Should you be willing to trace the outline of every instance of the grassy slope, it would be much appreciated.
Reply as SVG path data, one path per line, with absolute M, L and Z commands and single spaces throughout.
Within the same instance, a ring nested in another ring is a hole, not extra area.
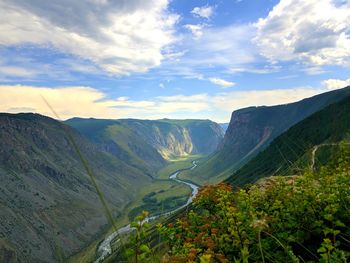
M 161 179 L 168 179 L 169 175 L 173 173 L 178 170 L 190 168 L 192 165 L 192 161 L 205 157 L 202 155 L 189 155 L 187 156 L 181 157 L 173 160 L 166 166 L 159 171 L 158 174 L 158 178 Z
M 257 181 L 260 178 L 272 175 L 276 173 L 289 175 L 298 174 L 300 170 L 310 165 L 311 153 L 314 146 L 325 143 L 338 142 L 348 137 L 350 129 L 350 97 L 347 98 L 337 103 L 333 104 L 303 120 L 275 139 L 268 148 L 263 151 L 247 164 L 240 169 L 230 177 L 227 181 L 235 185 L 240 185 Z
M 91 119 L 74 118 L 65 122 L 69 125 L 73 127 L 90 139 L 99 144 L 102 148 L 126 162 L 130 165 L 152 176 L 156 174 L 157 170 L 164 166 L 165 162 L 157 151 L 146 141 L 127 126 L 115 120 Z
M 215 167 L 215 162 L 218 162 L 219 160 L 215 158 L 212 157 L 218 153 L 215 153 L 209 157 L 204 157 L 198 160 L 197 165 L 198 163 L 198 168 L 194 170 L 189 170 L 185 171 L 179 175 L 179 178 L 192 181 L 198 185 L 202 186 L 207 184 L 211 184 L 220 182 L 224 180 L 232 174 L 231 169 L 228 169 L 223 172 L 211 177 L 201 176 L 204 171 L 205 171 L 204 167 L 209 167 L 207 166 Z

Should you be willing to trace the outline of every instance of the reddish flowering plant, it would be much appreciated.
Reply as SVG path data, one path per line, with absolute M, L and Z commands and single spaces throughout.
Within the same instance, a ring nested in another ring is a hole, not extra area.
M 335 163 L 337 166 L 326 167 L 317 173 L 307 172 L 302 176 L 278 177 L 272 177 L 264 182 L 233 192 L 230 186 L 225 184 L 209 185 L 202 188 L 194 202 L 193 209 L 184 218 L 180 219 L 171 227 L 160 229 L 168 241 L 170 248 L 168 256 L 164 262 L 193 262 L 206 263 L 219 262 L 223 263 L 232 262 L 328 262 L 350 262 L 350 251 L 349 246 L 350 226 L 350 148 L 342 151 Z

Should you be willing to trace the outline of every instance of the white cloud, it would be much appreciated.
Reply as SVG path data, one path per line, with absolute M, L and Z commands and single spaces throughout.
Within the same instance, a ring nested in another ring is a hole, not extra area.
M 240 109 L 245 107 L 254 106 L 269 106 L 289 103 L 298 101 L 307 97 L 310 97 L 321 93 L 326 91 L 323 89 L 315 89 L 308 87 L 304 88 L 303 87 L 299 88 L 282 89 L 268 90 L 261 90 L 239 91 L 235 91 L 224 93 L 219 94 L 213 97 L 213 102 L 216 107 L 221 109 L 226 110 L 230 109 L 230 112 L 234 110 Z
M 264 74 L 268 74 L 278 72 L 282 69 L 281 68 L 280 66 L 272 65 L 267 65 L 259 68 L 257 67 L 234 67 L 229 69 L 229 72 L 232 73 L 245 73 Z
M 191 12 L 193 15 L 204 18 L 208 19 L 213 15 L 214 11 L 214 7 L 207 5 L 205 6 L 199 7 L 195 7 Z
M 249 106 L 275 105 L 293 102 L 327 91 L 324 89 L 300 88 L 296 88 L 273 90 L 264 90 L 234 91 L 209 95 L 205 93 L 200 94 L 188 95 L 161 96 L 146 100 L 134 100 L 127 97 L 121 97 L 113 99 L 107 97 L 105 93 L 89 87 L 69 87 L 57 88 L 39 87 L 16 85 L 2 85 L 0 88 L 0 112 L 35 112 L 54 117 L 52 113 L 42 99 L 44 97 L 63 120 L 73 117 L 118 118 L 146 118 L 150 119 L 165 118 L 211 118 L 215 121 L 222 122 L 228 121 L 232 111 Z
M 214 28 L 215 27 L 202 28 L 202 36 L 199 38 L 186 38 L 183 44 L 182 48 L 187 51 L 186 56 L 182 57 L 180 61 L 172 61 L 167 64 L 164 64 L 164 67 L 171 68 L 173 73 L 184 71 L 190 71 L 194 73 L 191 75 L 201 75 L 202 69 L 212 69 L 216 67 L 221 67 L 227 69 L 236 67 L 240 67 L 256 61 L 256 49 L 251 42 L 251 38 L 254 36 L 255 30 L 252 25 L 234 25 L 226 27 Z
M 273 61 L 279 61 L 298 60 L 315 65 L 341 65 L 346 66 L 350 65 L 350 39 L 348 30 L 350 26 L 350 3 L 340 4 L 332 0 L 281 0 L 273 9 L 266 18 L 260 19 L 256 24 L 258 31 L 255 41 L 264 56 Z
M 67 119 L 75 116 L 84 117 L 109 118 L 124 118 L 128 117 L 141 118 L 149 118 L 157 113 L 159 117 L 168 117 L 178 113 L 189 112 L 194 113 L 199 112 L 208 108 L 208 99 L 206 94 L 187 96 L 180 95 L 168 97 L 157 97 L 152 100 L 133 100 L 127 97 L 119 97 L 115 99 L 109 99 L 105 93 L 89 87 L 63 87 L 59 88 L 39 87 L 19 85 L 0 85 L 0 112 L 9 112 L 13 113 L 20 112 L 34 112 L 43 114 L 48 116 L 55 117 L 47 106 L 42 98 L 44 97 L 62 119 Z
M 100 118 L 108 117 L 115 117 L 119 115 L 114 109 L 109 107 L 114 105 L 113 101 L 109 100 L 101 101 L 105 98 L 105 94 L 89 87 L 73 87 L 57 88 L 39 87 L 16 85 L 0 85 L 0 112 L 15 112 L 28 111 L 29 108 L 31 111 L 54 117 L 52 113 L 44 102 L 42 98 L 43 97 L 47 100 L 54 110 L 58 113 L 61 118 L 66 119 L 75 116 L 88 117 L 92 116 Z
M 0 19 L 0 45 L 10 47 L 14 46 L 33 45 L 43 48 L 48 48 L 73 55 L 93 62 L 106 72 L 119 75 L 135 72 L 144 72 L 151 68 L 159 65 L 164 57 L 164 49 L 175 41 L 174 28 L 179 16 L 171 13 L 167 10 L 168 0 L 157 0 L 143 1 L 139 0 L 121 1 L 112 1 L 88 0 L 76 1 L 64 0 L 36 1 L 30 2 L 23 0 L 1 0 L 0 5 L 2 12 Z
M 200 38 L 203 34 L 203 25 L 198 24 L 194 25 L 196 24 L 186 24 L 184 27 L 190 31 L 193 35 L 195 39 L 196 39 Z
M 255 63 L 259 56 L 256 48 L 253 44 L 251 40 L 254 35 L 256 30 L 253 25 L 249 24 L 239 25 L 236 24 L 225 27 L 207 27 L 206 24 L 199 24 L 204 27 L 201 29 L 200 38 L 193 37 L 193 33 L 189 33 L 183 37 L 183 41 L 179 42 L 178 49 L 184 50 L 182 58 L 164 61 L 161 68 L 157 69 L 157 73 L 162 76 L 168 78 L 173 78 L 177 77 L 197 79 L 202 80 L 207 78 L 204 74 L 209 75 L 215 76 L 217 72 L 226 73 L 232 73 L 231 68 L 249 68 L 251 63 Z
M 303 71 L 308 75 L 318 75 L 326 73 L 326 72 L 322 67 L 318 66 L 312 66 L 314 67 L 310 67 L 302 68 L 302 72 Z
M 32 77 L 38 74 L 39 74 L 39 72 L 35 70 L 21 67 L 15 66 L 0 66 L 0 75 L 6 76 L 23 77 Z
M 214 84 L 217 85 L 221 86 L 225 88 L 234 87 L 232 86 L 236 85 L 236 83 L 224 80 L 225 79 L 215 78 L 209 78 L 209 81 Z
M 322 82 L 324 87 L 325 87 L 329 90 L 333 90 L 343 88 L 349 86 L 350 86 L 350 78 L 345 80 L 337 79 L 329 79 L 325 80 Z

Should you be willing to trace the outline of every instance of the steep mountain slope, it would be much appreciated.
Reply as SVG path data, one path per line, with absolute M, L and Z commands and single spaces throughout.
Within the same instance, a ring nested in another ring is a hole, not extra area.
M 289 104 L 269 107 L 252 107 L 239 110 L 232 113 L 230 124 L 225 134 L 224 140 L 216 152 L 195 170 L 190 176 L 194 178 L 199 182 L 203 182 L 209 180 L 221 180 L 225 178 L 252 158 L 269 144 L 272 140 L 298 122 L 330 104 L 338 101 L 350 94 L 350 87 L 325 93 L 297 102 Z
M 67 134 L 71 136 L 94 172 L 98 186 L 104 194 L 113 216 L 117 216 L 132 199 L 138 189 L 151 181 L 150 177 L 112 155 L 101 150 L 70 127 L 50 118 L 35 114 L 0 114 L 0 223 L 0 252 L 4 253 L 0 258 L 8 257 L 4 262 L 11 259 L 17 259 L 21 262 L 53 262 L 66 257 L 79 250 L 93 240 L 108 224 L 97 194 L 76 153 Z
M 151 176 L 154 176 L 155 174 L 166 162 L 154 147 L 126 125 L 117 120 L 90 119 L 74 118 L 64 122 L 67 124 L 76 129 L 81 133 L 99 145 L 104 150 L 124 161 L 130 165 L 140 170 L 145 172 Z
M 164 164 L 164 158 L 166 160 L 190 154 L 210 154 L 215 150 L 223 138 L 224 132 L 218 124 L 208 120 L 171 120 L 167 119 L 157 120 L 145 120 L 131 119 L 109 120 L 85 119 L 76 118 L 66 121 L 67 124 L 77 129 L 89 138 L 102 145 L 104 149 L 133 165 L 144 167 L 148 167 L 150 171 L 154 171 Z
M 228 130 L 229 123 L 219 123 L 219 124 L 224 131 L 226 132 L 227 128 Z
M 216 123 L 209 120 L 171 120 L 167 119 L 157 120 L 144 120 L 126 119 L 120 121 L 127 126 L 136 132 L 139 136 L 143 138 L 159 151 L 158 152 L 166 159 L 169 159 L 190 154 L 209 154 L 213 152 L 221 141 L 224 133 L 220 126 Z
M 268 147 L 230 177 L 226 180 L 234 185 L 240 185 L 254 182 L 260 178 L 277 174 L 280 175 L 294 175 L 298 174 L 306 168 L 312 168 L 316 152 L 315 147 L 318 145 L 330 146 L 322 152 L 319 148 L 319 154 L 321 161 L 326 162 L 332 155 L 332 149 L 337 151 L 336 146 L 340 141 L 349 139 L 350 127 L 350 96 L 341 101 L 330 105 L 307 118 L 292 127 L 287 131 L 276 138 Z

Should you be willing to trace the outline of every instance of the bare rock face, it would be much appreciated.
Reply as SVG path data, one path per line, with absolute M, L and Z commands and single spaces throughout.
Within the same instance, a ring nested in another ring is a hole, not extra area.
M 265 122 L 256 122 L 256 113 L 257 108 L 248 108 L 243 110 L 233 112 L 231 119 L 230 124 L 226 132 L 224 139 L 222 143 L 219 147 L 219 150 L 224 148 L 229 147 L 233 150 L 238 158 L 244 157 L 251 154 L 266 142 L 270 137 L 274 128 L 271 123 Z
M 140 136 L 142 138 L 149 143 L 162 155 L 164 159 L 170 159 L 183 156 L 190 154 L 209 154 L 215 151 L 223 138 L 224 132 L 222 128 L 217 123 L 207 120 L 172 120 L 168 119 L 156 120 L 144 120 L 128 119 L 126 120 L 120 120 L 120 122 L 127 126 Z

